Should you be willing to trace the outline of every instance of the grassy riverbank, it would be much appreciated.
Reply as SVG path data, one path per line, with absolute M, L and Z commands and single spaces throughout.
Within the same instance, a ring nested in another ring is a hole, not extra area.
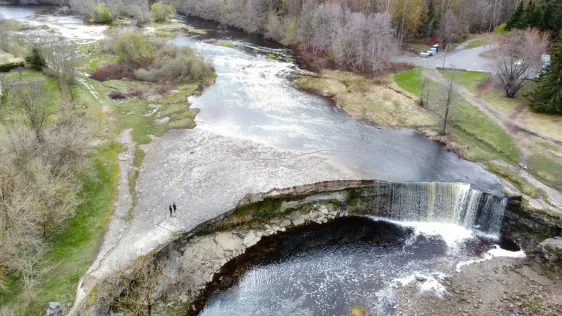
M 512 184 L 517 189 L 531 198 L 543 197 L 548 200 L 544 192 L 540 190 L 514 171 L 522 161 L 528 166 L 529 172 L 546 184 L 555 188 L 562 188 L 562 167 L 558 162 L 562 157 L 558 147 L 554 143 L 513 133 L 501 126 L 497 119 L 465 99 L 458 93 L 454 93 L 449 113 L 447 135 L 441 135 L 447 93 L 446 88 L 437 82 L 430 79 L 423 80 L 423 73 L 419 67 L 390 76 L 372 79 L 347 72 L 328 70 L 322 71 L 318 77 L 305 76 L 294 81 L 297 87 L 331 98 L 335 104 L 355 118 L 372 122 L 380 126 L 413 128 L 435 140 L 444 143 L 447 148 L 456 152 L 466 159 L 484 164 L 489 170 Z M 489 102 L 492 110 L 497 110 L 511 102 L 521 103 L 525 100 L 521 97 L 515 100 L 502 98 L 500 88 L 491 83 L 489 73 L 473 72 L 455 72 L 455 83 L 475 96 L 489 101 L 488 96 L 495 95 L 494 102 Z M 422 108 L 419 103 L 422 87 L 425 83 L 424 98 L 428 99 Z M 543 115 L 537 115 L 524 111 L 523 113 L 533 116 L 533 120 L 547 120 Z M 452 73 L 440 72 L 445 81 L 451 78 Z M 560 118 L 552 117 L 543 124 L 551 124 Z M 502 161 L 512 166 L 508 168 L 503 165 Z
M 145 155 L 138 145 L 149 143 L 153 136 L 160 136 L 170 129 L 194 128 L 197 110 L 189 108 L 186 98 L 201 92 L 204 87 L 214 82 L 215 75 L 198 80 L 174 84 L 163 84 L 126 79 L 120 80 L 96 81 L 85 76 L 105 64 L 115 63 L 118 59 L 112 53 L 108 53 L 97 43 L 78 46 L 81 55 L 75 80 L 62 88 L 59 80 L 37 71 L 25 70 L 21 74 L 14 70 L 4 76 L 13 82 L 36 80 L 43 80 L 49 104 L 62 108 L 62 100 L 68 100 L 66 111 L 70 111 L 84 115 L 92 135 L 87 166 L 79 178 L 80 190 L 74 216 L 64 222 L 46 242 L 47 252 L 37 265 L 49 268 L 48 272 L 37 277 L 33 291 L 33 302 L 29 300 L 29 292 L 24 289 L 20 274 L 14 273 L 7 277 L 7 288 L 0 290 L 0 313 L 13 313 L 17 315 L 43 315 L 49 301 L 61 302 L 67 312 L 75 298 L 77 283 L 95 260 L 113 214 L 113 206 L 118 194 L 117 184 L 120 177 L 128 177 L 130 194 L 134 199 L 136 180 Z M 132 170 L 119 170 L 118 154 L 126 148 L 119 141 L 118 137 L 124 129 L 131 129 L 134 157 Z M 185 24 L 175 25 L 152 25 L 174 33 L 185 29 Z M 109 97 L 109 93 L 119 93 L 125 97 L 114 99 Z M 58 113 L 49 119 L 49 124 L 56 122 L 58 118 Z M 131 209 L 127 219 L 132 219 Z

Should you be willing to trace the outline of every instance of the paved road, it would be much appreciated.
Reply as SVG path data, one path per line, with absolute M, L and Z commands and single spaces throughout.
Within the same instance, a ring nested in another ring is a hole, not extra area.
M 464 69 L 493 72 L 492 59 L 480 56 L 480 53 L 490 50 L 492 46 L 483 46 L 470 49 L 462 49 L 468 42 L 464 43 L 456 49 L 447 54 L 443 53 L 439 53 L 438 55 L 426 58 L 405 56 L 396 56 L 392 58 L 392 62 L 399 62 L 408 63 L 425 68 L 429 68 L 446 67 L 452 67 Z

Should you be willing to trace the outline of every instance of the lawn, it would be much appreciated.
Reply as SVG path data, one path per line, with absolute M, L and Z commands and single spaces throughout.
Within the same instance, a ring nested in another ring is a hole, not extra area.
M 455 83 L 460 85 L 472 93 L 477 94 L 481 85 L 485 80 L 489 78 L 490 74 L 486 72 L 466 71 L 459 71 L 439 70 L 440 74 L 447 80 L 450 80 L 453 75 L 454 77 Z
M 488 40 L 484 39 L 478 39 L 468 43 L 465 47 L 465 49 L 469 49 L 479 47 L 484 46 L 489 44 Z
M 40 279 L 40 284 L 37 290 L 33 306 L 27 310 L 26 299 L 19 289 L 20 284 L 16 278 L 12 278 L 9 291 L 0 297 L 0 304 L 13 309 L 16 315 L 42 315 L 48 302 L 57 301 L 69 308 L 74 301 L 77 283 L 95 259 L 112 213 L 119 170 L 117 155 L 122 146 L 112 143 L 106 143 L 92 149 L 92 163 L 83 175 L 82 188 L 80 195 L 81 204 L 77 207 L 76 216 L 66 222 L 60 232 L 49 240 L 50 250 L 45 259 L 45 264 L 55 265 L 54 269 Z
M 394 80 L 398 86 L 407 91 L 417 96 L 419 96 L 421 92 L 422 74 L 422 68 L 413 68 L 413 69 L 395 74 L 394 76 Z
M 562 165 L 560 162 L 540 154 L 534 154 L 529 158 L 528 163 L 528 167 L 530 172 L 544 181 L 550 186 L 559 190 L 562 190 Z
M 519 161 L 519 151 L 513 138 L 505 131 L 477 108 L 459 96 L 455 94 L 451 107 L 449 117 L 453 124 L 451 136 L 457 142 L 465 146 L 464 156 L 468 159 L 478 161 L 486 161 L 500 158 L 515 164 Z M 394 80 L 398 86 L 407 91 L 416 95 L 420 95 L 422 77 L 420 68 L 416 68 L 411 70 L 399 73 L 394 76 Z M 441 117 L 445 111 L 444 107 L 447 95 L 443 91 L 443 87 L 431 80 L 429 80 L 430 93 L 428 106 L 432 112 Z M 468 85 L 471 79 L 479 78 L 481 81 L 485 74 L 470 72 L 468 74 L 454 73 L 460 76 L 459 82 L 463 82 Z

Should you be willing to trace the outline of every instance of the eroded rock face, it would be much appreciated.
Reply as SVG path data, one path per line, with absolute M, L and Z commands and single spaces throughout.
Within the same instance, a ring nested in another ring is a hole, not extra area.
M 369 215 L 392 218 L 398 220 L 414 220 L 419 221 L 440 219 L 442 221 L 460 224 L 469 227 L 477 226 L 492 232 L 497 225 L 501 225 L 505 199 L 470 189 L 463 184 L 449 183 L 393 183 L 363 180 L 359 181 L 330 181 L 248 195 L 232 210 L 201 224 L 156 252 L 154 258 L 163 268 L 152 297 L 155 303 L 153 313 L 173 310 L 184 311 L 194 302 L 216 272 L 230 260 L 238 256 L 259 242 L 263 236 L 269 236 L 284 231 L 288 228 L 313 223 L 325 223 L 334 217 L 353 215 Z M 551 217 L 545 213 L 529 212 L 522 207 L 520 198 L 509 196 L 502 233 L 528 250 L 546 238 L 558 235 L 561 231 L 562 221 L 559 217 Z M 550 260 L 556 257 L 548 251 Z M 106 315 L 98 312 L 91 315 Z
M 284 231 L 288 228 L 313 223 L 323 223 L 342 215 L 341 209 L 329 208 L 325 205 L 319 205 L 314 207 L 307 213 L 295 211 L 278 218 L 274 218 L 259 224 L 242 225 L 235 230 L 212 233 L 204 236 L 191 238 L 184 246 L 183 250 L 173 251 L 165 259 L 165 266 L 156 290 L 157 304 L 154 308 L 155 312 L 169 308 L 170 304 L 179 309 L 195 300 L 200 291 L 204 289 L 207 283 L 211 281 L 215 273 L 230 260 L 244 253 L 246 249 L 258 243 L 263 236 L 268 236 Z
M 542 241 L 548 238 L 562 235 L 562 216 L 544 211 L 530 209 L 522 204 L 521 196 L 510 196 L 507 204 L 501 232 L 503 237 L 515 242 L 527 252 L 532 252 L 537 245 Z

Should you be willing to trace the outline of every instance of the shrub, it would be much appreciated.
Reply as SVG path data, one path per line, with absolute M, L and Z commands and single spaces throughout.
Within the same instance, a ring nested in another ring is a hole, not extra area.
M 11 62 L 9 63 L 8 63 L 0 65 L 0 72 L 8 72 L 14 69 L 19 68 L 24 66 L 24 62 Z
M 28 64 L 29 64 L 30 68 L 41 71 L 46 65 L 45 61 L 38 47 L 34 47 L 32 50 L 31 55 L 26 57 L 25 59 Z
M 146 69 L 140 69 L 135 72 L 135 76 L 139 80 L 154 82 L 186 82 L 199 80 L 212 75 L 213 71 L 212 67 L 206 63 L 204 59 L 198 55 L 194 50 L 190 48 L 170 46 L 163 46 L 158 52 L 157 61 Z
M 134 72 L 135 68 L 129 64 L 111 64 L 105 65 L 100 67 L 93 72 L 91 76 L 92 79 L 100 81 L 111 80 L 124 79 L 122 78 L 134 79 Z
M 127 32 L 120 34 L 117 40 L 115 48 L 115 52 L 118 57 L 120 62 L 125 63 L 142 65 L 144 66 L 150 64 L 155 57 L 154 50 L 151 44 L 144 35 L 138 33 Z
M 493 32 L 495 33 L 502 34 L 506 33 L 509 31 L 505 28 L 507 27 L 506 22 L 495 27 Z
M 174 17 L 175 15 L 174 9 L 169 5 L 160 3 L 154 3 L 151 7 L 152 18 L 155 22 L 160 23 L 164 23 L 168 21 Z
M 135 15 L 136 23 L 137 27 L 141 27 L 149 23 L 150 23 L 150 16 L 139 6 L 137 6 L 135 10 Z
M 103 3 L 98 5 L 97 5 L 94 10 L 94 21 L 95 23 L 104 24 L 110 24 L 113 20 L 113 16 L 109 8 Z

